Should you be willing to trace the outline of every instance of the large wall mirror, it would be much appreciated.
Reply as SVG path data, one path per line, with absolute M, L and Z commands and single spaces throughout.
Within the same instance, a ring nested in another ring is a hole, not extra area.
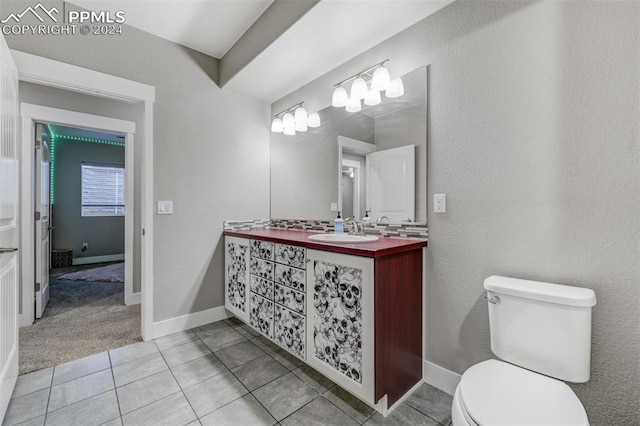
M 409 222 L 426 223 L 427 214 L 427 170 L 426 68 L 422 67 L 403 76 L 405 92 L 402 97 L 390 99 L 383 95 L 381 104 L 374 106 L 364 106 L 359 113 L 348 113 L 342 108 L 328 107 L 319 112 L 322 126 L 290 136 L 279 133 L 271 133 L 271 219 L 304 219 L 333 220 L 337 215 L 331 208 L 337 206 L 342 212 L 343 218 L 354 217 L 361 219 L 367 210 L 373 210 L 369 215 L 374 222 L 386 215 L 391 223 Z M 413 165 L 413 177 L 409 172 Z M 399 173 L 404 181 L 398 179 Z

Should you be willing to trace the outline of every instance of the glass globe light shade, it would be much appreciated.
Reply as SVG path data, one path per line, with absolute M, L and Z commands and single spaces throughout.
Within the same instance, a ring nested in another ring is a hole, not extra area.
M 272 132 L 276 132 L 278 133 L 283 132 L 284 128 L 282 121 L 280 118 L 274 118 L 272 122 L 271 129 Z
M 364 100 L 365 105 L 371 106 L 380 104 L 381 102 L 381 96 L 379 91 L 372 89 L 368 91 L 366 96 Z
M 390 84 L 390 75 L 388 70 L 383 66 L 381 66 L 374 70 L 371 85 L 372 90 L 380 91 L 387 90 Z
M 296 121 L 295 125 L 294 127 L 295 131 L 304 132 L 308 130 L 308 126 L 306 121 Z
M 307 113 L 306 109 L 300 106 L 295 110 L 294 115 L 296 126 L 304 124 L 306 128 L 308 114 Z
M 283 130 L 283 132 L 285 135 L 292 136 L 296 134 L 296 132 L 294 126 L 285 126 Z
M 293 128 L 295 124 L 295 120 L 293 114 L 289 112 L 287 112 L 283 117 L 282 119 L 284 128 L 290 127 Z
M 360 100 L 365 98 L 367 91 L 367 84 L 365 80 L 361 77 L 357 77 L 352 83 L 350 95 L 350 99 Z
M 309 113 L 307 123 L 308 127 L 315 128 L 320 127 L 321 123 L 320 118 L 318 112 L 315 112 L 310 114 Z
M 345 88 L 341 86 L 337 86 L 334 90 L 332 97 L 332 106 L 337 107 L 345 107 L 347 103 L 348 100 L 348 96 Z
M 396 98 L 402 96 L 404 93 L 404 88 L 403 83 L 401 78 L 396 78 L 392 80 L 391 80 L 389 88 L 386 90 L 385 94 L 387 98 Z
M 361 111 L 361 104 L 360 99 L 350 98 L 349 99 L 345 108 L 347 112 L 357 112 Z

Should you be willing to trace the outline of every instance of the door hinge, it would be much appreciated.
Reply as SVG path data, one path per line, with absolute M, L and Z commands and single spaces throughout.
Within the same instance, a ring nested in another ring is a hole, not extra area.
M 41 140 L 36 140 L 35 143 L 35 149 L 41 149 Z
M 37 210 L 34 214 L 34 220 L 36 221 L 41 220 L 41 213 L 38 211 Z
M 39 292 L 41 289 L 41 284 L 38 282 L 36 282 L 34 288 L 35 292 Z

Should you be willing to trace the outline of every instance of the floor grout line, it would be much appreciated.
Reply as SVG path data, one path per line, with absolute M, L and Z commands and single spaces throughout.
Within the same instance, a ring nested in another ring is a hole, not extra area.
M 129 412 L 134 412 L 157 402 L 175 395 L 180 392 L 186 400 L 195 416 L 194 421 L 200 422 L 205 417 L 249 395 L 279 424 L 306 407 L 321 396 L 340 412 L 360 425 L 369 421 L 376 414 L 375 410 L 367 416 L 362 413 L 365 418 L 362 424 L 325 395 L 337 386 L 335 385 L 325 389 L 323 385 L 319 390 L 293 372 L 300 370 L 302 366 L 297 366 L 285 358 L 293 369 L 291 369 L 275 358 L 274 354 L 283 357 L 286 353 L 277 353 L 266 346 L 262 346 L 254 341 L 262 336 L 246 336 L 238 330 L 242 325 L 231 325 L 225 321 L 226 326 L 242 336 L 243 340 L 235 342 L 219 349 L 215 352 L 208 346 L 201 336 L 192 329 L 188 330 L 196 337 L 191 340 L 160 350 L 156 339 L 152 340 L 157 351 L 149 354 L 120 363 L 118 366 L 127 364 L 158 353 L 178 386 L 179 390 L 154 401 L 145 404 Z M 292 374 L 295 378 L 313 391 L 313 398 L 279 421 L 273 414 L 256 396 L 257 391 L 288 375 Z M 221 374 L 228 373 L 240 384 L 246 393 L 222 405 L 211 411 L 199 416 L 186 394 L 185 390 Z M 57 368 L 62 364 L 53 366 L 48 388 L 37 390 L 20 396 L 24 396 L 47 389 L 48 393 L 44 416 L 44 423 L 46 426 L 52 395 L 53 387 L 67 383 L 95 374 L 102 372 L 108 368 L 110 370 L 113 387 L 107 390 L 56 409 L 51 414 L 111 391 L 114 391 L 118 408 L 120 422 L 124 425 L 123 416 L 117 389 L 165 372 L 165 369 L 119 386 L 116 385 L 115 373 L 110 350 L 106 351 L 109 366 L 103 369 L 91 372 L 54 385 L 53 383 Z M 283 374 L 262 384 L 252 391 L 248 389 L 233 369 L 238 369 L 261 358 L 268 355 L 271 360 L 284 369 Z M 219 365 L 225 370 L 215 375 L 184 387 L 178 381 L 173 369 L 210 355 L 221 364 Z M 249 342 L 259 348 L 264 353 L 257 357 L 230 368 L 215 354 L 222 351 L 245 342 Z M 202 344 L 207 348 L 208 352 L 190 360 L 170 367 L 163 351 L 168 351 L 189 343 Z M 406 402 L 402 404 L 421 415 L 436 422 L 440 425 L 449 425 L 451 421 L 442 423 L 423 411 Z M 216 328 L 212 334 L 204 337 L 215 336 Z M 347 401 L 341 399 L 345 404 L 350 405 Z M 35 416 L 29 421 L 40 416 Z

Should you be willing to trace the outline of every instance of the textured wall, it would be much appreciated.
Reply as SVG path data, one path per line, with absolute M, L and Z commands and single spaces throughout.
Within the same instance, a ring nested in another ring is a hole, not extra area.
M 224 260 L 221 235 L 223 220 L 267 217 L 269 210 L 269 110 L 268 104 L 221 89 L 213 82 L 217 77 L 217 60 L 136 29 L 125 27 L 123 35 L 105 36 L 5 36 L 10 47 L 16 49 L 155 86 L 157 99 L 154 108 L 154 200 L 174 200 L 174 215 L 154 217 L 154 322 L 223 305 L 224 289 Z M 23 11 L 26 2 L 1 0 L 0 15 Z M 54 5 L 62 11 L 62 1 L 41 1 L 47 7 Z
M 594 288 L 598 299 L 593 318 L 592 375 L 589 383 L 572 385 L 587 410 L 592 425 L 640 425 L 640 364 L 637 357 L 640 346 L 640 225 L 640 171 L 638 129 L 640 110 L 640 2 L 547 2 L 457 1 L 434 15 L 273 104 L 274 111 L 295 99 L 306 99 L 310 110 L 329 105 L 332 84 L 387 57 L 392 75 L 399 75 L 423 65 L 428 65 L 428 193 L 447 193 L 448 213 L 440 216 L 429 213 L 426 352 L 429 361 L 459 373 L 478 361 L 494 357 L 490 350 L 487 306 L 483 296 L 483 280 L 492 273 Z

